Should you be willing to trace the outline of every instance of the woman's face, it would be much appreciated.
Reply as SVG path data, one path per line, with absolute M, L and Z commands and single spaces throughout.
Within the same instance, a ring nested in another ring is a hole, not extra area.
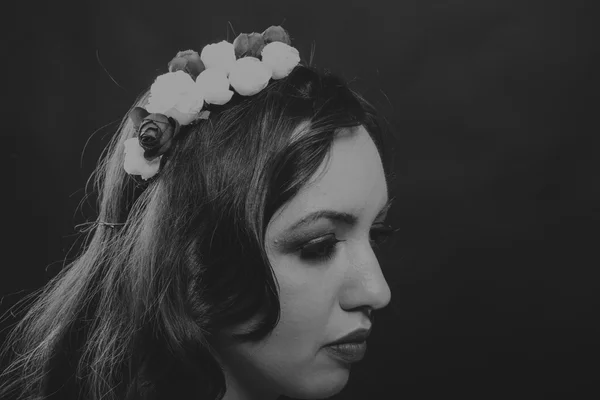
M 301 399 L 318 399 L 332 396 L 343 389 L 349 378 L 349 366 L 335 359 L 323 347 L 354 330 L 372 326 L 365 310 L 385 307 L 390 301 L 391 293 L 370 243 L 370 230 L 376 225 L 383 223 L 386 214 L 378 215 L 389 199 L 382 164 L 374 143 L 363 127 L 341 131 L 334 141 L 329 165 L 323 164 L 306 187 L 293 199 L 277 211 L 269 223 L 266 235 L 267 251 L 280 287 L 281 318 L 271 335 L 258 344 L 239 344 L 217 345 L 218 357 L 225 371 L 227 383 L 226 399 L 274 399 L 281 395 Z M 322 218 L 300 227 L 292 228 L 295 223 L 311 213 L 320 210 L 328 210 L 353 214 L 356 218 L 355 224 Z M 251 322 L 235 328 L 234 332 L 242 332 L 253 324 Z M 311 246 L 302 251 L 297 249 L 309 242 Z

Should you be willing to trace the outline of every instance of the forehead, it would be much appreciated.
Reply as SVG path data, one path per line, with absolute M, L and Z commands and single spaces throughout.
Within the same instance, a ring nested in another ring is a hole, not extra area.
M 375 145 L 365 128 L 361 127 L 341 129 L 334 140 L 329 158 L 326 158 L 308 183 L 279 213 L 274 216 L 273 226 L 282 228 L 286 225 L 291 223 L 303 215 L 324 208 L 355 213 L 359 215 L 366 210 L 374 210 L 387 201 L 387 189 L 382 162 Z

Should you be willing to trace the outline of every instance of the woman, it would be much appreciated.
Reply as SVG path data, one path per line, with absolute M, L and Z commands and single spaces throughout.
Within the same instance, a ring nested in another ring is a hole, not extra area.
M 391 293 L 372 248 L 393 232 L 384 222 L 390 202 L 381 133 L 373 108 L 337 78 L 303 64 L 282 27 L 271 27 L 261 34 L 240 34 L 233 43 L 223 42 L 206 46 L 200 54 L 192 51 L 179 52 L 168 68 L 138 100 L 122 124 L 98 170 L 99 220 L 83 254 L 49 283 L 5 344 L 4 352 L 15 348 L 13 363 L 4 371 L 0 398 L 19 393 L 25 399 L 275 399 L 281 395 L 303 399 L 327 398 L 339 392 L 347 383 L 351 364 L 364 356 L 366 331 L 372 329 L 372 312 L 388 305 Z M 341 340 L 363 344 L 332 346 Z M 360 328 L 363 334 L 343 338 Z

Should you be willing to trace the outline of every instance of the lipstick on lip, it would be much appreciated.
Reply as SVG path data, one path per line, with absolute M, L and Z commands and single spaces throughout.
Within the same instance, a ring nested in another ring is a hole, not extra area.
M 358 329 L 338 339 L 333 342 L 328 344 L 328 346 L 346 343 L 359 343 L 363 342 L 367 339 L 371 332 L 371 328 L 367 329 Z
M 350 363 L 359 361 L 363 359 L 367 348 L 366 340 L 370 334 L 371 329 L 359 329 L 348 334 L 327 345 L 326 349 L 330 355 L 337 359 L 346 363 Z
M 329 345 L 325 347 L 325 350 L 334 358 L 347 364 L 359 361 L 363 359 L 366 352 L 367 346 L 366 341 L 359 343 L 347 343 L 335 345 Z

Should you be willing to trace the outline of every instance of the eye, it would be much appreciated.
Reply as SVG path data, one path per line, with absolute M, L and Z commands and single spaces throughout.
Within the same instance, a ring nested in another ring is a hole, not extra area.
M 335 235 L 327 235 L 325 240 L 321 240 L 309 243 L 301 248 L 300 256 L 303 260 L 311 262 L 324 262 L 332 259 L 335 253 L 337 243 L 344 241 L 336 238 Z
M 304 260 L 310 262 L 325 262 L 330 260 L 334 257 L 338 243 L 344 241 L 336 238 L 332 233 L 331 235 L 325 236 L 325 239 L 312 242 L 300 248 L 300 257 Z M 395 229 L 388 225 L 387 225 L 373 227 L 370 231 L 370 243 L 373 248 L 377 248 L 387 242 L 388 238 L 394 235 L 399 229 Z
M 381 225 L 375 227 L 371 229 L 370 234 L 371 235 L 370 242 L 373 248 L 377 248 L 387 242 L 387 240 L 395 234 L 399 229 L 395 229 L 391 226 L 387 225 Z

